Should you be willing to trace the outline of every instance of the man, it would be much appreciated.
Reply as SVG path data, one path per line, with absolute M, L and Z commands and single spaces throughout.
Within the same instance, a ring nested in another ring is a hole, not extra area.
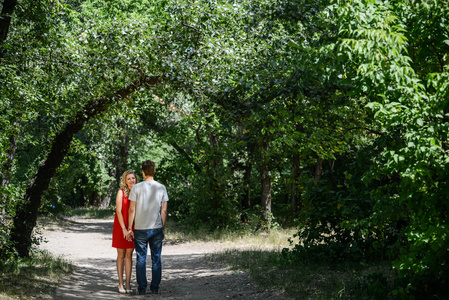
M 168 195 L 165 186 L 154 180 L 155 168 L 155 163 L 149 160 L 142 162 L 142 172 L 144 181 L 134 185 L 129 195 L 130 204 L 129 209 L 127 238 L 130 239 L 134 235 L 134 242 L 136 253 L 136 277 L 139 288 L 134 292 L 141 295 L 146 293 L 147 286 L 146 267 L 147 245 L 150 247 L 152 264 L 152 275 L 150 287 L 151 293 L 156 294 L 159 292 L 159 285 L 161 281 L 161 261 L 162 241 L 164 237 L 165 224 L 166 220 Z M 134 222 L 134 233 L 132 230 Z

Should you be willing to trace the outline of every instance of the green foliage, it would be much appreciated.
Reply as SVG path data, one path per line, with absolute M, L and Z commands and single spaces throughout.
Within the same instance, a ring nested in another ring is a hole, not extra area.
M 284 254 L 290 259 L 301 263 L 342 262 L 349 260 L 390 259 L 398 275 L 394 293 L 402 297 L 442 294 L 441 284 L 448 281 L 447 171 L 449 82 L 447 60 L 449 49 L 449 7 L 442 1 L 306 1 L 249 0 L 229 1 L 200 0 L 192 1 L 27 1 L 17 8 L 8 38 L 2 46 L 0 70 L 0 119 L 1 209 L 6 222 L 12 219 L 28 184 L 48 152 L 54 138 L 87 102 L 111 95 L 143 74 L 162 77 L 162 84 L 137 91 L 125 100 L 115 99 L 107 111 L 91 120 L 75 137 L 70 151 L 59 168 L 43 198 L 41 212 L 58 214 L 72 207 L 113 204 L 119 176 L 126 168 L 139 171 L 142 160 L 151 159 L 157 163 L 156 179 L 168 186 L 171 217 L 190 228 L 233 229 L 297 224 L 299 228 L 291 249 Z M 362 275 L 359 288 L 367 287 L 377 297 L 385 297 L 377 288 L 385 282 L 377 275 Z M 8 244 L 8 223 L 1 223 L 2 234 L 1 247 Z
M 446 23 L 447 7 L 435 1 L 430 3 L 399 4 L 395 6 L 359 2 L 356 5 L 369 12 L 370 18 L 352 18 L 354 25 L 346 26 L 340 31 L 348 35 L 342 41 L 342 50 L 350 49 L 351 57 L 357 66 L 355 80 L 363 83 L 362 90 L 374 100 L 369 106 L 375 111 L 374 121 L 386 131 L 395 133 L 396 142 L 386 146 L 378 161 L 382 163 L 377 170 L 384 174 L 395 174 L 398 178 L 397 195 L 389 198 L 389 204 L 380 197 L 376 207 L 381 209 L 376 225 L 385 226 L 394 220 L 389 212 L 396 213 L 394 207 L 403 207 L 404 211 L 405 230 L 404 251 L 398 254 L 397 259 L 393 264 L 401 277 L 407 278 L 397 292 L 408 294 L 441 292 L 436 282 L 446 282 L 447 265 L 446 261 L 448 248 L 445 212 L 447 208 L 445 204 L 446 178 L 444 163 L 446 159 L 445 147 L 447 130 L 444 120 L 445 113 L 440 104 L 448 100 L 446 92 L 442 94 L 433 88 L 442 84 L 438 79 L 435 81 L 427 79 L 445 77 L 444 74 L 434 75 L 435 67 L 435 59 L 426 55 L 425 59 L 434 62 L 425 67 L 412 62 L 408 53 L 413 53 L 413 48 L 420 44 L 421 36 L 434 35 L 439 31 L 438 42 L 429 42 L 428 46 L 433 47 L 438 62 L 440 53 L 447 51 L 447 45 L 443 42 L 448 36 L 448 30 L 438 31 L 442 24 L 432 18 L 428 19 L 423 12 L 436 12 Z M 350 11 L 347 6 L 341 9 L 345 18 L 357 10 Z M 412 20 L 420 20 L 416 28 Z M 422 56 L 421 47 L 416 57 Z M 445 71 L 445 66 L 441 65 L 440 71 Z M 426 24 L 426 30 L 423 31 L 422 23 Z
M 393 238 L 388 235 L 385 228 L 378 228 L 374 222 L 365 221 L 374 213 L 374 201 L 371 200 L 369 190 L 360 187 L 358 178 L 365 168 L 362 164 L 367 163 L 359 157 L 359 163 L 352 166 L 346 166 L 347 171 L 343 174 L 336 174 L 340 179 L 339 189 L 334 190 L 323 180 L 318 184 L 304 176 L 301 183 L 306 187 L 302 198 L 304 206 L 297 220 L 300 230 L 293 236 L 299 238 L 300 243 L 291 241 L 292 249 L 284 249 L 284 256 L 291 261 L 302 264 L 307 263 L 325 262 L 332 264 L 350 261 L 365 261 L 375 259 L 385 259 L 385 250 L 397 237 Z M 351 161 L 356 158 L 348 156 L 346 160 Z M 360 155 L 364 150 L 359 150 Z

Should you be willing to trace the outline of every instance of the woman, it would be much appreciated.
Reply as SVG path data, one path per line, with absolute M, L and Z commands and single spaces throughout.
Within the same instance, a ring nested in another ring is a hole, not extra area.
M 127 170 L 122 175 L 120 179 L 120 188 L 117 193 L 116 200 L 116 210 L 113 228 L 112 247 L 117 248 L 117 258 L 116 263 L 119 282 L 118 291 L 123 294 L 131 292 L 130 281 L 132 266 L 132 256 L 134 249 L 134 242 L 126 240 L 128 217 L 129 200 L 128 199 L 129 194 L 132 187 L 137 181 L 137 176 L 133 171 Z M 124 269 L 126 276 L 126 289 L 123 282 L 123 273 Z

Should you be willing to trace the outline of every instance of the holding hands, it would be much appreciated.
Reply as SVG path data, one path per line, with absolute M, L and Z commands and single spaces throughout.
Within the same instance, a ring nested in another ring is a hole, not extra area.
M 121 229 L 123 230 L 123 235 L 125 239 L 129 241 L 133 241 L 134 235 L 134 234 L 131 228 L 126 229 L 126 228 Z
M 124 236 L 126 240 L 131 241 L 133 241 L 134 237 L 134 234 L 132 228 L 127 228 L 129 229 L 123 229 Z

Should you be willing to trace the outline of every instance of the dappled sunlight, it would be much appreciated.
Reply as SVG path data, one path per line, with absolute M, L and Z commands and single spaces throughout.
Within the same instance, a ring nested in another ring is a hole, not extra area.
M 48 242 L 39 247 L 57 255 L 69 260 L 75 265 L 75 272 L 60 282 L 53 299 L 127 299 L 129 295 L 120 295 L 117 291 L 117 278 L 115 262 L 116 256 L 116 250 L 111 247 L 112 219 L 99 219 L 71 217 L 63 222 L 64 226 L 58 229 L 56 222 L 51 224 L 53 230 L 47 232 L 44 225 L 44 237 Z M 162 253 L 162 281 L 160 287 L 161 296 L 165 299 L 225 299 L 230 298 L 253 299 L 289 299 L 278 293 L 271 294 L 253 284 L 246 272 L 234 271 L 229 270 L 223 265 L 205 258 L 206 254 L 219 252 L 233 245 L 237 247 L 267 247 L 265 246 L 257 246 L 254 237 L 253 244 L 237 244 L 231 241 L 202 242 L 198 241 L 171 243 L 169 239 L 164 242 Z M 147 277 L 151 280 L 151 258 L 147 256 Z M 134 268 L 131 285 L 136 288 Z M 135 251 L 132 258 L 135 265 Z M 69 221 L 71 226 L 66 226 Z

